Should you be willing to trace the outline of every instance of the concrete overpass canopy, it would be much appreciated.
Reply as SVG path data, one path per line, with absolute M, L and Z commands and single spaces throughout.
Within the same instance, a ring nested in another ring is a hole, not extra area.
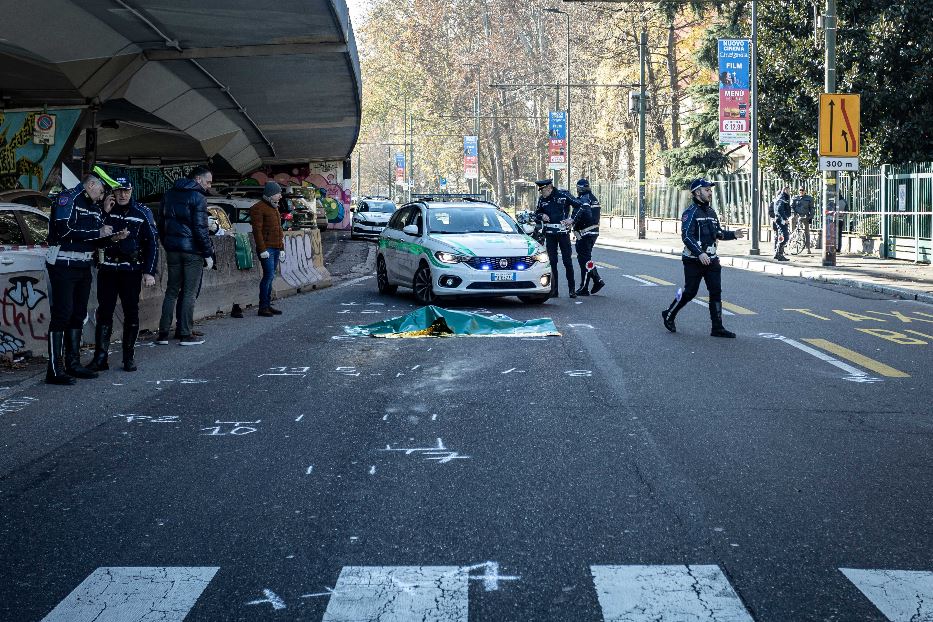
M 109 162 L 131 164 L 165 164 L 200 161 L 218 156 L 241 175 L 264 165 L 348 159 L 358 138 L 361 116 L 361 82 L 358 56 L 345 0 L 20 0 L 0 0 L 3 20 L 0 26 L 0 101 L 5 109 L 51 106 L 87 106 L 98 128 L 97 159 Z

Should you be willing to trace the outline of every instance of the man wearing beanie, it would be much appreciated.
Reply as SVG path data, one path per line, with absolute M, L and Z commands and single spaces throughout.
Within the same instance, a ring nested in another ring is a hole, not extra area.
M 262 199 L 250 208 L 250 219 L 258 256 L 261 262 L 263 274 L 260 284 L 258 316 L 269 317 L 281 314 L 281 311 L 272 307 L 272 287 L 278 263 L 285 260 L 284 243 L 284 234 L 281 224 L 281 218 L 278 206 L 282 196 L 282 187 L 273 180 L 265 183 Z

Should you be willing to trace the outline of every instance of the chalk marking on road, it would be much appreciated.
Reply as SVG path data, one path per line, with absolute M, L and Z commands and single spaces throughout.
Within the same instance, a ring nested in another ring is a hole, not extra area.
M 286 609 L 286 605 L 284 601 L 270 589 L 263 589 L 264 598 L 262 599 L 255 600 L 245 603 L 247 606 L 251 606 L 265 604 L 270 604 L 274 610 L 279 610 Z
M 604 621 L 646 622 L 660 620 L 709 620 L 735 622 L 754 622 L 720 568 L 715 565 L 690 565 L 622 566 L 590 566 Z
M 376 469 L 375 465 L 370 466 L 369 475 L 375 475 L 376 471 Z
M 777 334 L 767 333 L 759 333 L 760 337 L 781 341 L 811 355 L 840 369 L 848 374 L 843 379 L 856 382 L 882 382 L 882 379 L 869 376 L 866 372 L 836 359 L 821 351 L 796 341 Z
M 695 298 L 690 301 L 706 308 L 709 308 L 708 298 L 701 298 Z M 727 310 L 724 306 L 723 312 L 722 312 L 724 316 L 733 316 L 736 314 L 731 311 Z
M 383 421 L 387 421 L 389 416 L 389 415 L 387 412 L 382 418 Z
M 306 471 L 306 475 L 310 475 L 313 471 L 313 465 L 311 465 L 307 467 Z
M 396 566 L 377 566 L 371 567 L 343 566 L 322 622 L 344 622 L 362 620 L 378 620 L 382 622 L 401 622 L 415 620 L 426 622 L 468 622 L 468 576 L 456 566 Z
M 857 569 L 839 568 L 841 572 L 892 622 L 904 622 L 933 620 L 933 572 L 877 569 Z
M 852 350 L 823 339 L 804 339 L 804 341 L 828 351 L 844 359 L 868 369 L 883 376 L 897 378 L 903 378 L 910 377 L 910 375 Z
M 309 598 L 313 598 L 325 596 L 332 596 L 337 594 L 336 590 L 329 588 L 325 587 L 325 592 L 301 595 L 300 598 L 306 599 Z
M 593 326 L 589 324 L 581 323 L 570 323 L 569 325 L 568 323 L 568 328 L 584 328 L 591 329 L 595 330 Z
M 624 277 L 635 281 L 640 283 L 644 286 L 656 287 L 658 284 L 642 278 L 632 275 L 627 274 L 623 274 Z
M 441 438 L 437 438 L 435 447 L 396 448 L 391 447 L 388 443 L 385 448 L 378 451 L 385 451 L 404 452 L 405 455 L 411 455 L 416 452 L 426 457 L 425 460 L 431 460 L 436 461 L 440 464 L 445 464 L 456 459 L 461 460 L 470 459 L 472 456 L 463 456 L 458 454 L 458 452 L 450 450 L 445 447 Z
M 457 571 L 464 571 L 468 574 L 470 580 L 483 580 L 484 591 L 497 591 L 499 588 L 499 581 L 515 581 L 520 580 L 521 576 L 507 575 L 500 575 L 498 562 L 487 561 L 479 564 L 461 568 Z M 481 569 L 485 571 L 483 575 L 469 575 L 473 571 Z
M 721 301 L 721 302 L 725 315 L 727 310 L 736 315 L 756 315 L 757 313 L 751 310 L 729 302 Z M 710 299 L 707 297 L 699 297 L 708 303 Z
M 157 611 L 159 620 L 165 622 L 182 622 L 220 567 L 100 567 L 95 570 L 46 616 L 41 622 L 74 622 L 80 620 L 93 620 L 97 622 L 129 622 L 147 620 Z
M 416 365 L 410 369 L 410 371 L 414 371 L 421 367 L 420 363 L 419 365 Z
M 437 414 L 432 414 L 431 419 L 432 421 L 436 421 L 438 416 Z
M 304 416 L 304 414 L 300 415 L 295 419 L 296 422 L 300 422 Z
M 620 269 L 620 268 L 614 265 L 602 262 L 594 262 L 596 266 L 612 270 Z
M 662 286 L 674 286 L 675 284 L 671 282 L 648 275 L 642 274 L 636 276 Z
M 564 374 L 570 377 L 592 377 L 592 370 L 569 370 L 564 372 Z

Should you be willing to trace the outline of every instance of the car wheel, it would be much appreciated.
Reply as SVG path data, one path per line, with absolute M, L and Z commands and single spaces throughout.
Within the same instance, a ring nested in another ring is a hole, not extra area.
M 379 293 L 385 295 L 393 295 L 397 290 L 397 286 L 389 283 L 385 261 L 383 257 L 379 256 L 377 260 L 377 285 Z
M 433 304 L 436 298 L 433 288 L 432 278 L 430 269 L 426 264 L 422 263 L 414 276 L 413 283 L 413 289 L 415 296 L 419 303 L 424 304 Z
M 517 296 L 521 301 L 526 304 L 543 304 L 550 298 L 550 294 L 545 294 L 541 295 L 529 295 Z

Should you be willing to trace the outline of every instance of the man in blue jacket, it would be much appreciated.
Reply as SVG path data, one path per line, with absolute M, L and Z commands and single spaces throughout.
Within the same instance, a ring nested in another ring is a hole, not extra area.
M 722 321 L 721 284 L 721 267 L 717 252 L 717 241 L 722 240 L 732 240 L 744 238 L 745 229 L 733 231 L 725 230 L 721 227 L 716 214 L 711 205 L 712 193 L 711 189 L 715 184 L 704 179 L 698 179 L 691 183 L 692 203 L 683 213 L 681 230 L 684 247 L 682 256 L 685 278 L 685 287 L 678 289 L 675 299 L 668 308 L 661 313 L 664 325 L 672 333 L 676 332 L 675 320 L 676 314 L 696 296 L 701 280 L 705 280 L 709 295 L 709 310 L 712 326 L 711 337 L 736 338 L 735 333 L 724 329 Z
M 590 269 L 586 268 L 592 258 L 592 250 L 598 237 L 601 205 L 598 199 L 592 192 L 589 182 L 586 178 L 581 178 L 576 185 L 578 198 L 582 205 L 574 208 L 572 214 L 573 226 L 576 236 L 576 251 L 581 273 L 581 287 L 576 291 L 577 295 L 587 296 L 591 293 L 595 294 L 605 286 L 605 282 L 601 278 L 595 266 Z M 592 292 L 588 288 L 591 279 L 593 283 Z
M 205 196 L 212 183 L 212 173 L 206 167 L 198 166 L 189 172 L 186 178 L 176 180 L 174 187 L 165 193 L 162 202 L 159 224 L 159 233 L 166 252 L 167 268 L 167 284 L 156 343 L 166 345 L 177 300 L 181 298 L 180 311 L 177 324 L 181 345 L 186 346 L 203 344 L 205 339 L 193 335 L 195 299 L 199 290 L 204 269 L 214 268 L 214 249 L 209 235 L 207 203 Z
M 544 223 L 545 243 L 551 266 L 551 297 L 558 297 L 558 248 L 565 268 L 570 298 L 577 298 L 574 282 L 574 273 L 571 256 L 572 252 L 569 232 L 571 209 L 584 205 L 567 192 L 554 188 L 552 179 L 543 179 L 535 182 L 538 188 L 539 194 L 535 216 L 536 220 Z
M 48 342 L 48 362 L 46 383 L 60 385 L 75 384 L 75 378 L 96 378 L 98 373 L 81 365 L 80 360 L 81 339 L 92 282 L 93 253 L 110 237 L 116 240 L 122 239 L 123 233 L 114 235 L 111 227 L 103 222 L 99 202 L 104 199 L 106 187 L 102 179 L 88 173 L 74 189 L 63 191 L 52 205 L 48 241 L 47 268 L 50 285 L 50 316 Z
M 784 254 L 784 248 L 790 236 L 788 227 L 791 214 L 789 191 L 789 187 L 783 187 L 776 195 L 772 204 L 773 214 L 773 228 L 775 231 L 775 252 L 774 259 L 781 261 L 790 261 Z
M 135 345 L 139 330 L 139 300 L 142 286 L 154 286 L 158 263 L 158 239 L 151 211 L 145 206 L 132 199 L 132 185 L 128 178 L 116 178 L 117 187 L 114 191 L 115 203 L 104 216 L 104 222 L 115 231 L 128 231 L 128 237 L 105 246 L 103 261 L 99 264 L 97 286 L 98 307 L 96 316 L 95 355 L 88 367 L 94 371 L 109 370 L 108 353 L 112 331 L 114 309 L 119 296 L 123 312 L 123 331 L 122 336 L 123 368 L 127 371 L 137 371 L 134 359 Z

